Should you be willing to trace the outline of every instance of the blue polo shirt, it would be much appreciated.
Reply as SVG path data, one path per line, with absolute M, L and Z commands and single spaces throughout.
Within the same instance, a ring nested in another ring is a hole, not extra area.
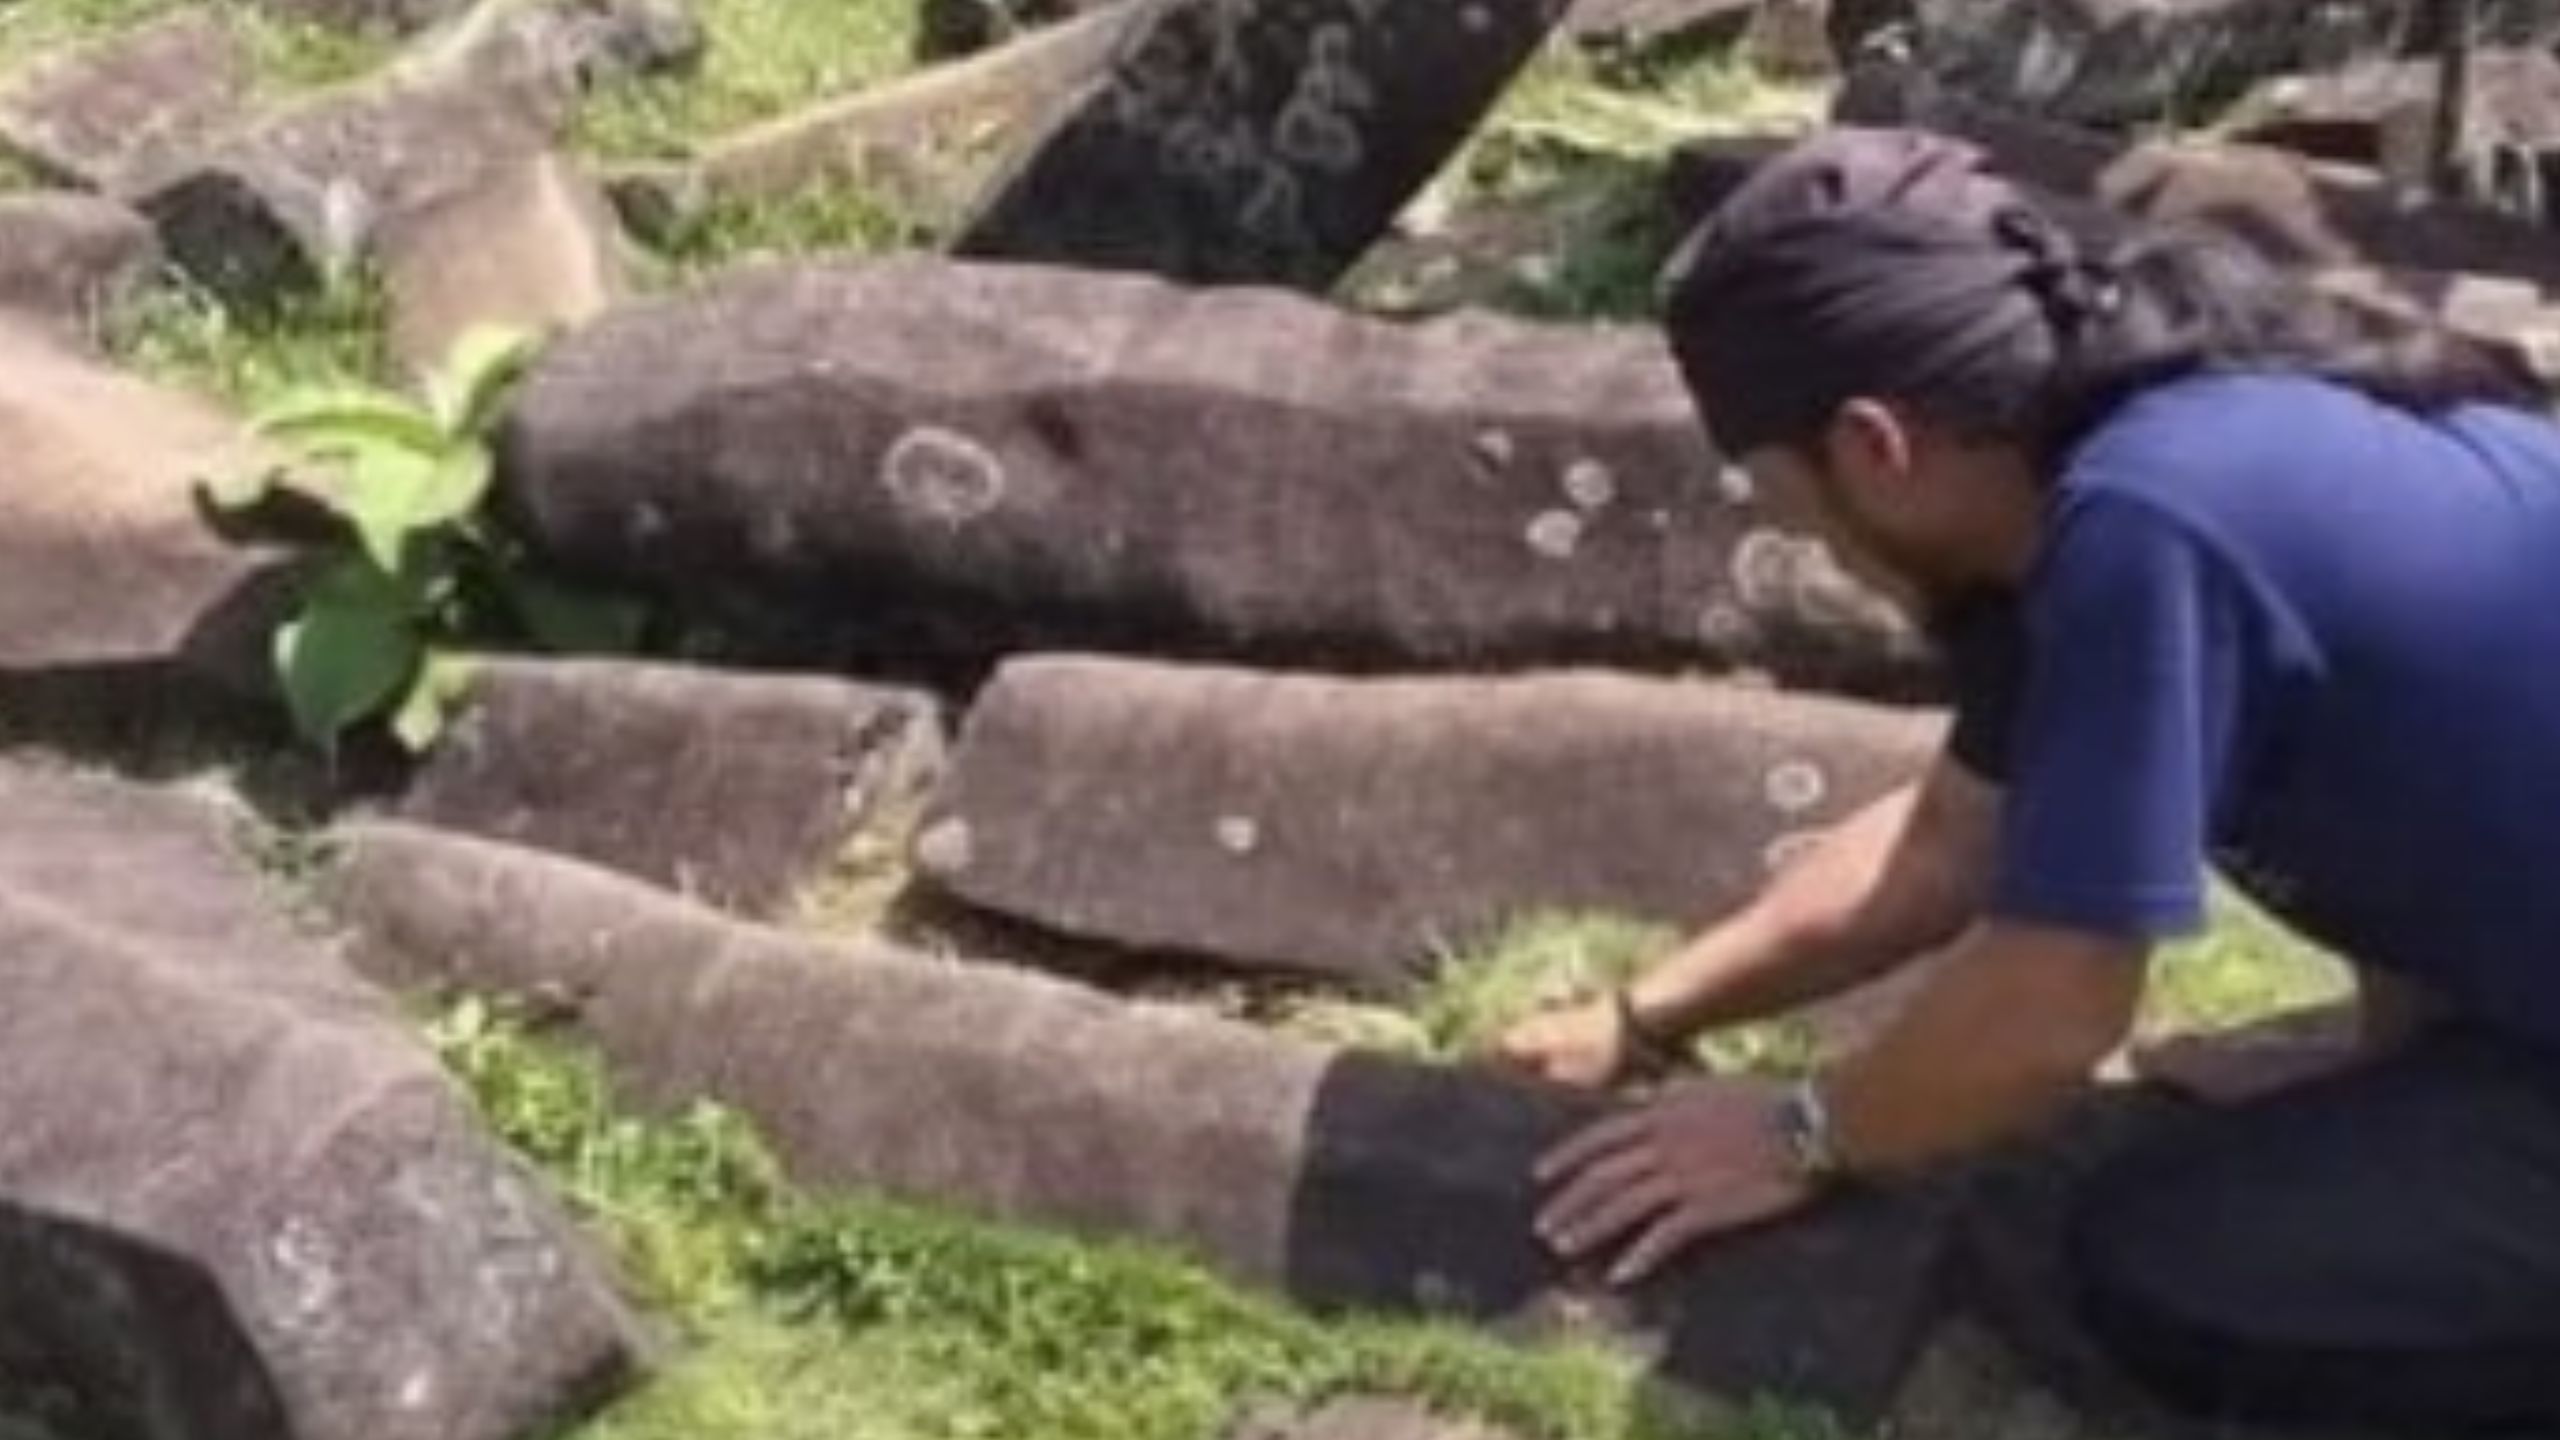
M 2167 938 L 2203 923 L 2210 865 L 2296 927 L 2357 961 L 2425 982 L 2479 1021 L 2560 1045 L 2560 427 L 2523 411 L 2476 405 L 2425 418 L 2312 379 L 2227 374 L 2176 381 L 2131 401 L 2078 446 L 2053 496 L 2041 559 L 2018 601 L 1957 632 L 1957 758 L 2006 787 L 1994 913 L 2009 918 L 2126 937 Z

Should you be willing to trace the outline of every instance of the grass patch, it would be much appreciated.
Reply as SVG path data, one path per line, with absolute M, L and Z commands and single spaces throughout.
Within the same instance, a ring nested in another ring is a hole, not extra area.
M 1544 1009 L 1606 992 L 1669 954 L 1683 939 L 1677 930 L 1601 914 L 1550 913 L 1525 916 L 1477 944 L 1449 954 L 1413 1001 L 1399 1008 L 1315 996 L 1286 1001 L 1275 1018 L 1280 1028 L 1307 1038 L 1417 1059 L 1451 1061 L 1482 1053 L 1511 1025 Z M 2217 898 L 2215 926 L 2205 937 L 2161 951 L 2151 967 L 2141 1021 L 2144 1034 L 2225 1028 L 2342 997 L 2349 990 L 2345 969 L 2237 897 L 2226 894 Z M 1815 1030 L 1800 1019 L 1784 1018 L 1709 1033 L 1697 1043 L 1697 1059 L 1717 1071 L 1783 1075 L 1803 1074 L 1820 1059 Z
M 225 6 L 225 19 L 244 38 L 257 87 L 265 95 L 287 94 L 355 77 L 386 61 L 397 43 L 381 34 L 361 33 L 274 14 L 247 4 Z M 0 5 L 0 75 L 66 48 L 104 39 L 122 31 L 189 8 L 189 0 L 12 0 Z
M 313 295 L 288 299 L 270 312 L 241 316 L 181 277 L 171 276 L 141 294 L 110 325 L 110 347 L 121 360 L 156 378 L 213 394 L 246 409 L 259 409 L 298 387 L 331 384 L 384 384 L 392 379 L 386 295 L 374 277 L 359 273 L 342 277 Z
M 1528 1440 L 1809 1440 L 1832 1432 L 1820 1422 L 1775 1411 L 1717 1426 L 1644 1383 L 1634 1358 L 1588 1345 L 1518 1348 L 1454 1326 L 1357 1318 L 1321 1321 L 1232 1287 L 1165 1253 L 967 1221 L 877 1199 L 820 1200 L 794 1190 L 740 1121 L 708 1106 L 649 1121 L 618 1112 L 594 1058 L 540 1039 L 482 1004 L 466 1001 L 441 1015 L 430 1034 L 501 1136 L 539 1168 L 610 1249 L 635 1293 L 678 1326 L 683 1348 L 664 1376 L 571 1434 L 585 1440 L 1212 1440 L 1244 1412 L 1267 1404 L 1306 1405 L 1343 1393 L 1411 1394 L 1447 1413 L 1509 1426 Z
M 794 191 L 786 197 L 760 204 L 717 202 L 670 217 L 645 239 L 657 265 L 651 279 L 656 286 L 680 285 L 727 267 L 769 259 L 855 254 L 879 254 L 932 243 L 933 236 L 876 191 L 852 179 L 834 179 Z
M 621 159 L 682 159 L 711 138 L 896 74 L 909 66 L 916 30 L 913 0 L 695 0 L 709 45 L 701 70 L 690 76 L 648 77 L 617 85 L 592 99 L 578 123 L 581 143 L 594 153 Z

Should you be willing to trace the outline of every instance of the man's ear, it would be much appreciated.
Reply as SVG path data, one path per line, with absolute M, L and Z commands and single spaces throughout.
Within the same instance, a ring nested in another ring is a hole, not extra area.
M 1898 479 L 1910 473 L 1915 459 L 1914 437 L 1892 406 L 1875 399 L 1857 398 L 1846 401 L 1836 410 L 1824 433 L 1825 459 L 1831 474 L 1870 482 L 1880 479 Z

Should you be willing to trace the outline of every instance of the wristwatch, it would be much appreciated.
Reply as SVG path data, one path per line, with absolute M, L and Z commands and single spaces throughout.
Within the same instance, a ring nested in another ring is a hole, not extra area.
M 1792 1085 L 1772 1110 L 1772 1125 L 1801 1178 L 1817 1188 L 1827 1188 L 1849 1178 L 1850 1172 L 1838 1146 L 1833 1117 L 1817 1077 L 1806 1077 Z

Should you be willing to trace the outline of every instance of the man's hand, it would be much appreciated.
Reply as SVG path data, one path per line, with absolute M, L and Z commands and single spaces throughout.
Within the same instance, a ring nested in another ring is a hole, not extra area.
M 1537 1219 L 1538 1235 L 1565 1259 L 1578 1260 L 1623 1241 L 1627 1242 L 1607 1275 L 1611 1285 L 1632 1285 L 1699 1240 L 1778 1217 L 1807 1203 L 1815 1192 L 1799 1171 L 1773 1120 L 1783 1089 L 1752 1082 L 1706 1081 L 1683 1086 L 1640 1108 L 1597 1122 L 1553 1150 L 1538 1163 L 1537 1180 L 1555 1191 Z
M 1616 1005 L 1606 996 L 1533 1015 L 1508 1029 L 1493 1045 L 1493 1058 L 1501 1064 L 1551 1082 L 1584 1089 L 1605 1089 L 1625 1078 L 1632 1065 L 1632 1047 Z

